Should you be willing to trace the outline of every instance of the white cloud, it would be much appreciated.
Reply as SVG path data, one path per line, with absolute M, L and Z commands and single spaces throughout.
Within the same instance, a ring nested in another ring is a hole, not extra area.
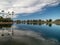
M 9 12 L 14 11 L 16 13 L 33 13 L 38 11 L 42 11 L 43 10 L 45 6 L 54 6 L 59 4 L 60 2 L 60 0 L 0 0 L 0 7 L 1 11 L 3 8 L 7 13 L 7 11 L 11 11 Z

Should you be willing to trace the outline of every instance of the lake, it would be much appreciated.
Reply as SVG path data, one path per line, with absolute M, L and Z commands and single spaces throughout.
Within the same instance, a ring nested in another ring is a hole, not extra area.
M 52 24 L 47 24 L 49 25 L 45 24 L 12 24 L 8 25 L 10 24 L 6 25 L 2 25 L 1 23 L 0 28 L 0 44 L 3 45 L 60 45 L 60 25 Z

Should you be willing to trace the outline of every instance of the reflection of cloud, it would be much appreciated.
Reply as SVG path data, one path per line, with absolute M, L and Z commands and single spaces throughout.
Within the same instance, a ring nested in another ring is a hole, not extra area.
M 13 36 L 9 36 L 7 35 L 7 36 L 3 36 L 4 37 L 0 36 L 0 42 L 2 41 L 3 42 L 5 41 L 5 42 L 9 40 L 11 40 L 13 44 L 13 41 L 17 43 L 18 42 L 18 43 L 24 43 L 28 45 L 58 45 L 58 41 L 56 39 L 46 39 L 41 36 L 40 34 L 38 34 L 39 33 L 33 32 L 33 31 L 28 31 L 26 30 L 26 31 L 22 31 L 22 30 L 13 30 Z M 1 34 L 1 31 L 0 31 L 0 34 Z M 6 32 L 7 30 L 5 32 Z M 2 40 L 3 40 L 3 41 Z
M 35 40 L 35 43 L 39 42 L 37 43 L 40 45 L 40 44 L 43 45 L 57 45 L 58 43 L 59 42 L 55 39 L 46 39 L 42 37 L 42 36 L 35 32 L 31 31 L 25 31 L 19 30 L 21 31 L 16 30 L 15 29 L 13 38 L 17 40 L 22 41 L 23 39 L 23 42 L 30 43 L 31 39 L 33 43 Z M 38 44 L 36 44 L 36 45 L 37 45 Z

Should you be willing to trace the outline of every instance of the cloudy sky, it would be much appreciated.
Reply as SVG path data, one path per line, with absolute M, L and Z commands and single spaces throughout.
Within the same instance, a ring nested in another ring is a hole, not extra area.
M 15 14 L 17 14 L 14 16 L 15 17 L 15 19 L 21 19 L 21 20 L 25 20 L 26 19 L 27 20 L 27 19 L 49 19 L 50 17 L 51 19 L 56 19 L 56 18 L 59 18 L 60 15 L 60 0 L 0 0 L 0 10 L 5 10 L 5 12 L 7 12 L 10 11 L 11 13 L 13 11 L 15 12 Z M 17 16 L 16 15 L 17 15 Z

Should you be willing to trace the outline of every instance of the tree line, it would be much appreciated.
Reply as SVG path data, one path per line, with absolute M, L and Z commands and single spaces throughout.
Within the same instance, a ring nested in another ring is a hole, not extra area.
M 4 18 L 0 16 L 0 22 L 12 22 L 14 21 L 10 18 Z
M 14 22 L 21 23 L 56 23 L 60 22 L 60 19 L 57 19 L 53 21 L 52 19 L 43 20 L 39 19 L 40 20 L 17 20 Z

